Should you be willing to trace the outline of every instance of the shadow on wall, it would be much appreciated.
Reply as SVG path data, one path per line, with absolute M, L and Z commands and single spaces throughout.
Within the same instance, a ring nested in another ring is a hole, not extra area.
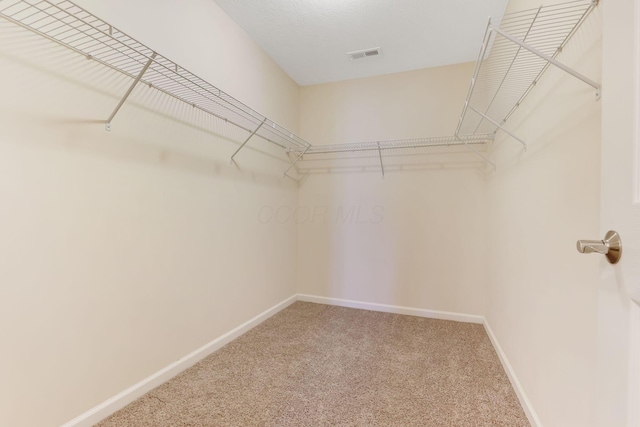
M 295 187 L 295 183 L 282 175 L 290 163 L 282 150 L 257 137 L 250 141 L 231 164 L 230 156 L 247 137 L 249 132 L 209 115 L 146 85 L 138 85 L 115 118 L 111 132 L 106 132 L 104 126 L 106 120 L 130 85 L 132 79 L 56 44 L 4 21 L 0 26 L 0 60 L 3 68 L 13 71 L 11 76 L 21 76 L 3 86 L 3 98 L 13 101 L 11 106 L 4 105 L 13 120 L 24 121 L 25 126 L 13 127 L 15 134 L 5 136 L 5 142 L 15 141 L 95 156 L 235 180 L 276 187 Z M 47 128 L 47 134 L 40 134 L 43 128 Z M 52 138 L 58 133 L 65 138 Z

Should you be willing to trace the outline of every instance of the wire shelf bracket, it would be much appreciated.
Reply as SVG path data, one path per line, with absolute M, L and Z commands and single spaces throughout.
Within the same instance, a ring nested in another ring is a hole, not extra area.
M 382 151 L 380 145 L 380 143 L 378 143 L 378 151 L 380 163 L 382 175 L 383 180 L 384 179 L 385 173 L 384 169 L 384 165 L 382 157 Z
M 602 85 L 556 59 L 571 38 L 593 9 L 598 5 L 598 1 L 573 0 L 568 2 L 503 15 L 499 25 L 493 24 L 491 17 L 487 23 L 480 51 L 460 118 L 454 136 L 494 133 L 501 130 L 522 144 L 526 152 L 527 143 L 503 126 L 535 86 L 551 64 L 596 89 L 596 101 L 600 98 Z
M 124 104 L 134 89 L 150 66 L 157 55 L 157 53 L 153 52 L 152 56 L 151 56 L 127 91 L 105 123 L 105 128 L 107 131 L 111 131 L 111 123 L 114 118 L 120 109 Z M 109 31 L 112 32 L 112 27 L 110 27 Z
M 240 146 L 232 155 L 230 159 L 230 163 L 233 164 L 234 162 L 234 158 L 238 153 L 260 129 L 266 121 L 266 117 L 257 127 L 257 128 L 250 133 L 250 134 Z

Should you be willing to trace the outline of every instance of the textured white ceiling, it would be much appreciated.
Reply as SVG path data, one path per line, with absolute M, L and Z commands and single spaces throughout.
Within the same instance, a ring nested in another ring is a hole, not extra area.
M 391 73 L 476 60 L 488 18 L 502 16 L 509 0 L 215 0 L 221 8 L 249 33 L 274 60 L 301 86 Z M 380 46 L 384 55 L 353 61 L 345 53 Z

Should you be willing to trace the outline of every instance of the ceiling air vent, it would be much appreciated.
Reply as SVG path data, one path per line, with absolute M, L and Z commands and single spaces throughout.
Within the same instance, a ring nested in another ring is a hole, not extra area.
M 362 50 L 350 52 L 347 53 L 348 57 L 352 60 L 362 59 L 364 58 L 377 56 L 381 55 L 381 48 L 377 47 L 378 48 L 373 48 Z

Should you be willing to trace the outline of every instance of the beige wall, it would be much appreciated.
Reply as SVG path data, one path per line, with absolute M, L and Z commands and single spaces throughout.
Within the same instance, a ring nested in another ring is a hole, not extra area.
M 482 163 L 472 156 L 450 157 L 439 155 L 411 159 L 411 170 L 398 170 L 399 161 L 385 152 L 386 177 L 382 179 L 376 152 L 373 161 L 365 159 L 366 170 L 359 169 L 363 159 L 352 159 L 340 162 L 340 167 L 354 166 L 357 172 L 343 173 L 313 174 L 304 179 L 299 188 L 299 209 L 317 214 L 298 217 L 298 288 L 301 293 L 379 303 L 481 315 L 484 309 L 485 263 L 481 255 L 486 247 L 486 193 Z M 465 64 L 301 88 L 300 132 L 310 142 L 320 144 L 445 135 L 451 135 L 457 123 L 474 65 Z M 321 168 L 323 162 L 303 162 L 301 168 Z
M 333 83 L 302 87 L 300 95 L 300 130 L 312 144 L 330 144 L 350 142 L 415 138 L 431 136 L 450 136 L 455 129 L 467 92 L 474 67 L 474 62 L 452 66 L 440 67 Z
M 256 140 L 249 145 L 262 148 L 273 157 L 246 148 L 237 158 L 239 170 L 229 165 L 229 157 L 247 133 L 222 124 L 145 86 L 138 88 L 113 122 L 113 132 L 105 132 L 104 123 L 131 80 L 3 22 L 0 27 L 0 237 L 0 426 L 55 426 L 64 423 L 295 293 L 296 226 L 289 224 L 263 224 L 258 221 L 259 208 L 267 203 L 294 204 L 297 199 L 296 185 L 281 178 L 287 164 L 282 155 Z M 167 55 L 278 121 L 293 128 L 297 127 L 298 87 L 211 0 L 195 0 L 186 5 L 176 1 L 98 2 L 83 0 L 81 4 Z
M 529 150 L 524 154 L 519 142 L 499 133 L 492 154 L 499 168 L 488 180 L 489 232 L 491 239 L 488 256 L 489 284 L 486 316 L 544 427 L 586 427 L 594 425 L 598 261 L 579 254 L 575 248 L 575 240 L 599 236 L 600 184 L 601 103 L 596 101 L 594 88 L 552 67 L 509 121 L 506 127 L 528 142 Z M 565 49 L 559 59 L 594 80 L 601 81 L 601 11 L 596 9 Z M 539 6 L 536 2 L 512 1 L 508 9 L 513 10 Z
M 499 167 L 496 173 L 484 174 L 480 167 L 442 167 L 437 156 L 424 161 L 422 170 L 389 171 L 382 181 L 376 157 L 336 162 L 304 162 L 302 166 L 321 172 L 305 179 L 299 189 L 299 205 L 305 209 L 329 213 L 301 221 L 298 228 L 298 289 L 303 293 L 381 303 L 486 315 L 543 426 L 594 426 L 598 263 L 576 253 L 575 240 L 599 234 L 600 190 L 600 105 L 591 86 L 552 68 L 509 121 L 507 127 L 530 144 L 526 154 L 519 143 L 500 133 L 490 155 Z M 468 85 L 471 69 L 459 66 L 301 88 L 300 132 L 310 141 L 318 144 L 452 134 Z M 601 15 L 597 8 L 559 59 L 595 80 L 601 79 Z M 344 220 L 337 214 L 359 206 L 365 221 Z M 512 11 L 540 6 L 527 1 L 512 1 L 509 7 Z M 373 224 L 368 216 L 376 206 L 382 209 L 384 216 Z

